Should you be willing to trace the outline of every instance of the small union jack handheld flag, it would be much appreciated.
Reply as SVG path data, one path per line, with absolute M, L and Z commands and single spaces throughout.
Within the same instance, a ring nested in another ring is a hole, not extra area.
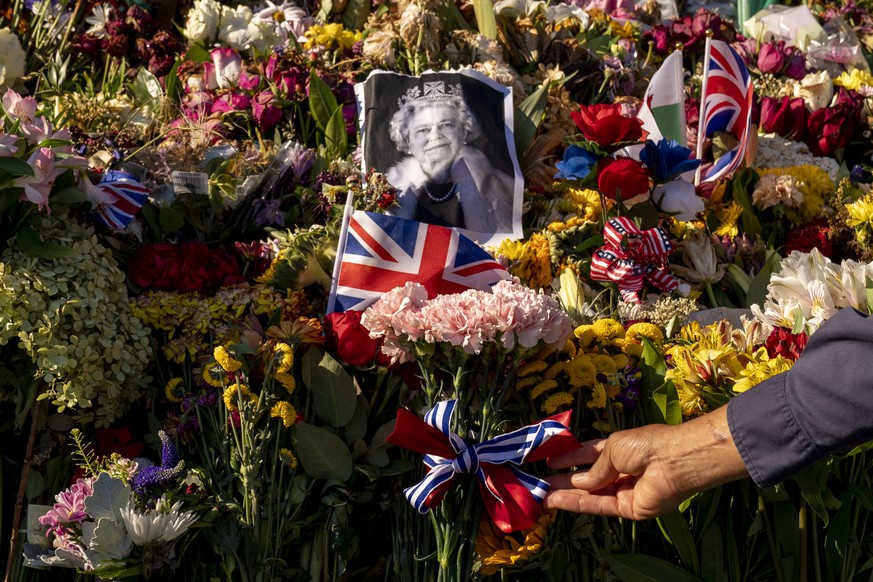
M 125 228 L 133 219 L 148 198 L 150 191 L 131 175 L 122 171 L 108 170 L 101 176 L 101 180 L 97 185 L 111 200 L 97 207 L 93 213 L 96 219 L 110 227 L 120 230 Z
M 355 211 L 350 216 L 341 236 L 335 273 L 327 312 L 365 309 L 387 292 L 408 282 L 418 282 L 424 286 L 431 297 L 441 294 L 458 293 L 470 288 L 489 290 L 491 286 L 501 280 L 511 278 L 507 270 L 476 243 L 453 229 L 375 213 Z

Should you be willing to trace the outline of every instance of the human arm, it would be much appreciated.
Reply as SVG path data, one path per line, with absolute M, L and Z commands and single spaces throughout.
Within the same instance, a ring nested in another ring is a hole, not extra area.
M 725 406 L 681 425 L 651 425 L 614 433 L 607 439 L 584 442 L 578 449 L 548 462 L 554 469 L 593 464 L 588 471 L 561 474 L 550 478 L 551 488 L 544 502 L 544 507 L 585 513 L 616 516 L 637 520 L 650 518 L 668 513 L 693 493 L 748 475 L 742 460 L 729 431 Z
M 693 493 L 750 474 L 758 486 L 769 487 L 823 458 L 873 438 L 873 319 L 853 309 L 845 309 L 832 316 L 811 338 L 802 356 L 789 372 L 775 376 L 732 399 L 727 405 L 699 418 L 677 426 L 651 425 L 612 434 L 606 441 L 587 441 L 576 451 L 550 461 L 554 469 L 593 464 L 588 473 L 564 474 L 550 478 L 553 486 L 545 501 L 545 507 L 642 519 L 667 513 Z

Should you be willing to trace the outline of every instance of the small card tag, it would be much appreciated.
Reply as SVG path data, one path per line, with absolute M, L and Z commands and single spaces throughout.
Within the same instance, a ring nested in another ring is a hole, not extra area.
M 172 173 L 173 187 L 177 195 L 182 194 L 208 195 L 208 174 L 200 172 L 186 172 L 176 171 Z

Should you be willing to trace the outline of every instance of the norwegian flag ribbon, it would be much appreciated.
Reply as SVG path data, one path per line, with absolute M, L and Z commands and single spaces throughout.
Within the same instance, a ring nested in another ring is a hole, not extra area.
M 99 206 L 94 212 L 96 218 L 108 226 L 119 230 L 124 229 L 133 219 L 148 198 L 150 191 L 131 175 L 125 172 L 113 170 L 108 170 L 101 176 L 101 180 L 96 186 L 104 192 L 111 200 Z
M 599 281 L 611 281 L 617 283 L 623 299 L 628 302 L 641 303 L 638 294 L 646 281 L 663 291 L 670 291 L 678 288 L 678 282 L 666 269 L 666 260 L 672 249 L 672 245 L 665 231 L 659 227 L 645 230 L 639 229 L 633 221 L 626 217 L 618 217 L 609 220 L 604 227 L 603 235 L 606 244 L 593 254 L 591 266 L 591 279 Z
M 579 444 L 569 431 L 570 411 L 557 414 L 536 423 L 478 444 L 470 443 L 451 431 L 450 424 L 457 400 L 442 401 L 426 414 L 423 421 L 416 415 L 404 409 L 398 409 L 395 428 L 386 441 L 424 455 L 423 461 L 429 471 L 421 482 L 403 491 L 407 499 L 419 513 L 425 514 L 440 503 L 456 473 L 472 473 L 477 476 L 483 500 L 492 519 L 500 530 L 507 533 L 533 526 L 541 513 L 541 505 L 549 486 L 547 482 L 521 471 L 517 465 L 559 455 L 575 449 Z

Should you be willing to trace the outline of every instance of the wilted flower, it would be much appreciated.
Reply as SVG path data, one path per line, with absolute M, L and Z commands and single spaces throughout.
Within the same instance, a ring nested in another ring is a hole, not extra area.
M 808 115 L 804 100 L 800 97 L 794 98 L 784 96 L 780 98 L 763 97 L 761 103 L 760 121 L 762 131 L 769 133 L 774 133 L 797 140 L 802 140 L 805 134 Z
M 807 75 L 794 86 L 794 96 L 803 98 L 809 110 L 813 112 L 829 105 L 833 97 L 834 92 L 833 85 L 830 76 L 826 70 L 822 70 L 816 73 L 811 73 Z
M 683 265 L 671 265 L 672 270 L 679 276 L 689 282 L 702 283 L 713 283 L 721 280 L 727 270 L 727 265 L 719 264 L 714 248 L 709 238 L 702 231 L 696 230 L 681 244 L 682 250 Z
M 388 31 L 378 30 L 369 34 L 364 40 L 362 47 L 362 55 L 369 60 L 379 63 L 390 69 L 394 64 L 396 59 L 394 44 L 396 39 L 396 35 Z
M 781 175 L 769 174 L 760 178 L 756 184 L 752 196 L 753 204 L 758 208 L 763 210 L 780 204 L 795 208 L 799 207 L 803 201 L 803 194 L 799 188 L 799 184 L 793 176 L 786 174 Z

